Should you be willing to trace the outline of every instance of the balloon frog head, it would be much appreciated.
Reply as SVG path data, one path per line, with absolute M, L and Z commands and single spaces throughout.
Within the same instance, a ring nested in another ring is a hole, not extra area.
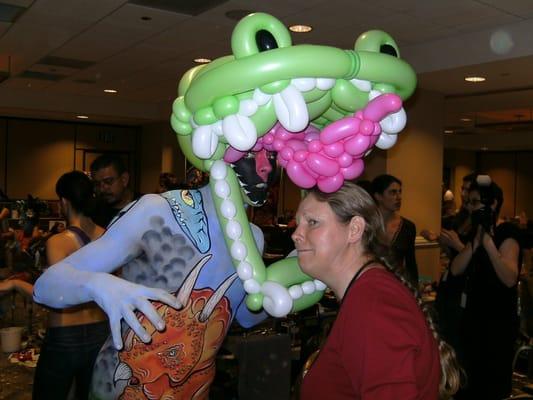
M 185 156 L 196 168 L 210 173 L 210 186 L 218 206 L 217 213 L 223 223 L 228 225 L 226 242 L 237 266 L 261 261 L 249 259 L 250 251 L 239 245 L 246 219 L 242 200 L 261 205 L 261 191 L 265 189 L 272 166 L 269 162 L 269 155 L 275 153 L 279 164 L 285 169 L 290 179 L 300 188 L 310 188 L 316 185 L 324 192 L 334 192 L 347 180 L 356 179 L 364 170 L 363 158 L 375 146 L 385 150 L 394 145 L 398 134 L 405 126 L 406 118 L 402 103 L 415 89 L 416 77 L 412 68 L 400 58 L 398 46 L 389 35 L 381 31 L 369 31 L 358 37 L 352 51 L 318 45 L 292 45 L 289 31 L 278 19 L 263 13 L 254 13 L 242 19 L 234 29 L 231 40 L 232 54 L 189 70 L 182 78 L 179 85 L 179 97 L 174 101 L 171 123 Z M 257 179 L 252 186 L 239 170 L 240 163 L 255 158 Z M 253 267 L 253 276 L 261 286 L 264 276 Z M 258 287 L 251 284 L 248 293 L 259 292 Z M 241 187 L 246 197 L 241 197 Z

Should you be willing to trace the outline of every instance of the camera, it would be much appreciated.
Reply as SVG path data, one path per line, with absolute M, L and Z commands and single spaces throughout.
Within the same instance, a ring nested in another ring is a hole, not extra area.
M 491 232 L 493 224 L 493 210 L 489 206 L 485 206 L 481 208 L 472 212 L 471 217 L 473 227 L 482 226 L 486 232 Z

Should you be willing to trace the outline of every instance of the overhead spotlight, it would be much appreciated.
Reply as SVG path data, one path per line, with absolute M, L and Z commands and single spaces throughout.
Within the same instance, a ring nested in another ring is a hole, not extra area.
M 85 115 L 77 115 L 76 118 L 81 119 L 88 119 L 89 117 Z
M 119 92 L 118 91 L 114 89 L 104 89 L 104 92 L 107 93 L 115 94 Z
M 447 134 L 452 134 L 455 132 L 452 130 L 444 130 L 444 133 Z
M 464 78 L 465 80 L 466 81 L 475 83 L 482 82 L 486 80 L 486 78 L 481 76 L 469 76 Z
M 473 120 L 470 118 L 464 117 L 460 119 L 462 122 L 469 122 Z
M 289 27 L 289 30 L 296 33 L 306 33 L 310 32 L 313 28 L 310 26 L 306 25 L 302 25 L 298 24 L 299 25 L 293 25 Z

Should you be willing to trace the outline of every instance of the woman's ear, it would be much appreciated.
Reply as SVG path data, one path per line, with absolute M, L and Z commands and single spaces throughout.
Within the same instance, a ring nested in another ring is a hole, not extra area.
M 365 220 L 362 217 L 358 216 L 354 216 L 351 220 L 349 226 L 349 242 L 351 243 L 355 243 L 360 241 L 363 235 L 365 230 L 366 224 Z

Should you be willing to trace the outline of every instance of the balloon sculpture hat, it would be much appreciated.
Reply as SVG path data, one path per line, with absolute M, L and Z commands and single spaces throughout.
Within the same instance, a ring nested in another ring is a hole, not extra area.
M 285 259 L 266 268 L 254 243 L 243 205 L 244 200 L 240 189 L 243 185 L 231 166 L 240 159 L 264 151 L 277 152 L 277 160 L 295 184 L 304 189 L 316 186 L 324 192 L 334 192 L 347 180 L 356 179 L 364 170 L 363 158 L 375 147 L 387 149 L 395 144 L 398 133 L 405 127 L 406 115 L 401 103 L 412 94 L 416 85 L 416 77 L 412 68 L 400 58 L 398 46 L 387 33 L 375 30 L 364 33 L 356 40 L 353 51 L 317 45 L 292 45 L 289 31 L 278 19 L 263 13 L 254 13 L 242 19 L 234 29 L 231 40 L 232 54 L 189 70 L 182 78 L 179 85 L 179 97 L 174 101 L 171 123 L 186 158 L 197 168 L 210 174 L 210 186 L 228 247 L 239 277 L 244 283 L 248 307 L 253 310 L 264 309 L 276 317 L 305 308 L 319 300 L 325 288 L 322 282 L 313 279 L 302 272 L 294 258 Z

